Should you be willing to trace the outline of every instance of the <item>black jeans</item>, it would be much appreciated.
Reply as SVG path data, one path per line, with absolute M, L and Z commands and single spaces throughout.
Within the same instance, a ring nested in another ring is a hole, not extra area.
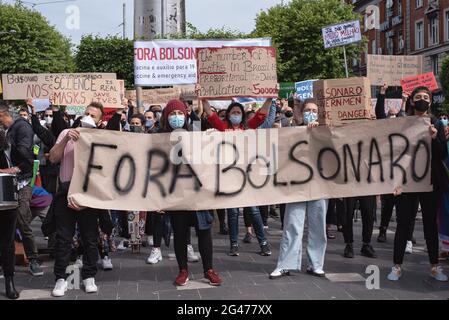
M 98 222 L 100 211 L 92 208 L 87 208 L 78 212 L 69 208 L 67 200 L 67 195 L 69 183 L 63 183 L 59 186 L 54 205 L 54 211 L 56 227 L 56 233 L 54 273 L 56 280 L 63 278 L 67 279 L 66 269 L 70 262 L 71 248 L 73 239 L 75 232 L 76 224 L 78 223 L 80 234 L 84 249 L 83 256 L 83 266 L 81 274 L 83 280 L 88 278 L 95 277 L 97 272 L 98 250 L 99 228 Z
M 259 206 L 259 208 L 261 215 L 263 223 L 264 226 L 268 226 L 267 221 L 269 213 L 269 206 Z
M 218 209 L 216 210 L 219 221 L 220 226 L 225 226 L 226 209 Z
M 345 201 L 342 199 L 329 199 L 328 209 L 326 217 L 326 224 L 336 225 L 339 226 L 343 225 L 346 210 L 345 205 Z
M 14 276 L 15 264 L 15 246 L 14 241 L 15 237 L 17 214 L 17 209 L 1 210 L 0 213 L 0 251 L 3 273 L 5 277 L 10 277 Z
M 344 222 L 343 227 L 343 234 L 345 243 L 353 243 L 353 220 L 355 208 L 356 200 L 359 200 L 361 212 L 362 220 L 362 236 L 364 244 L 370 244 L 372 235 L 374 223 L 374 216 L 376 212 L 376 196 L 366 196 L 362 197 L 347 198 L 345 199 L 346 205 L 346 209 Z
M 438 202 L 441 198 L 441 194 L 437 191 L 432 192 L 416 193 L 405 193 L 397 197 L 396 207 L 397 209 L 397 227 L 394 242 L 394 264 L 402 264 L 406 246 L 411 230 L 411 221 L 415 219 L 416 215 L 415 206 L 418 201 L 421 205 L 424 231 L 424 235 L 426 242 L 430 264 L 438 264 L 438 249 L 439 245 L 437 221 L 437 210 Z
M 195 212 L 181 211 L 173 211 L 168 213 L 170 213 L 172 226 L 174 233 L 174 245 L 175 253 L 178 264 L 180 270 L 184 269 L 188 269 L 187 262 L 187 245 L 189 244 L 190 234 L 190 229 L 192 225 L 195 226 L 198 236 L 198 245 L 203 265 L 204 272 L 206 272 L 210 269 L 212 269 L 213 261 L 213 253 L 211 229 L 203 230 L 198 230 L 198 224 Z
M 153 243 L 153 247 L 160 248 L 162 243 L 163 231 L 163 215 L 161 214 L 155 213 L 151 213 L 152 225 Z
M 397 198 L 392 194 L 388 194 L 384 195 L 381 195 L 381 223 L 380 227 L 387 229 L 392 216 L 393 207 L 396 205 L 396 211 L 397 209 Z M 418 211 L 419 203 L 418 199 L 416 198 L 413 204 L 412 209 L 414 213 L 414 218 L 410 220 L 410 225 L 409 234 L 407 238 L 408 241 L 411 241 L 413 235 L 415 223 L 415 219 Z M 397 217 L 397 211 L 396 214 Z

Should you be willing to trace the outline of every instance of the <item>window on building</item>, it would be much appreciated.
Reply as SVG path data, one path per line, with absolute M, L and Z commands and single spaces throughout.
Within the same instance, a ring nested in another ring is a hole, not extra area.
M 449 41 L 449 10 L 448 8 L 445 12 L 444 16 L 445 18 L 445 24 L 444 22 L 445 28 L 445 40 L 448 41 Z
M 402 0 L 398 0 L 398 9 L 397 14 L 398 16 L 402 16 Z
M 387 40 L 387 51 L 389 55 L 393 55 L 394 53 L 394 42 L 393 37 L 388 37 Z
M 429 21 L 429 45 L 433 45 L 438 44 L 439 40 L 438 35 L 438 18 L 430 18 Z
M 424 39 L 424 25 L 423 21 L 420 21 L 415 23 L 415 50 L 423 49 Z
M 403 33 L 401 29 L 399 32 L 398 30 L 398 47 L 397 45 L 398 50 L 397 52 L 399 53 L 403 51 L 404 49 L 404 45 L 405 45 L 403 37 Z
M 435 76 L 438 76 L 439 72 L 439 66 L 438 59 L 438 55 L 433 55 L 429 57 L 431 61 L 432 70 Z
M 415 7 L 416 9 L 422 7 L 423 5 L 423 0 L 416 0 L 416 4 L 415 2 L 416 6 Z
M 371 43 L 371 54 L 377 54 L 377 51 L 376 40 L 373 40 Z

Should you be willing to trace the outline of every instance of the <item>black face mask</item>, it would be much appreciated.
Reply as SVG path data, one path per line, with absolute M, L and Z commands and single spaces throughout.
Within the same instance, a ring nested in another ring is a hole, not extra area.
M 414 102 L 414 106 L 415 110 L 420 111 L 418 112 L 423 112 L 427 111 L 430 105 L 430 103 L 426 101 L 421 99 L 421 100 L 416 101 Z
M 138 133 L 142 133 L 143 131 L 141 126 L 137 126 L 131 125 L 130 128 L 130 132 Z
M 293 116 L 293 112 L 291 111 L 287 111 L 286 113 L 285 111 L 285 115 L 288 119 L 289 118 Z
M 121 123 L 121 124 L 123 128 L 126 124 L 126 121 L 122 120 Z

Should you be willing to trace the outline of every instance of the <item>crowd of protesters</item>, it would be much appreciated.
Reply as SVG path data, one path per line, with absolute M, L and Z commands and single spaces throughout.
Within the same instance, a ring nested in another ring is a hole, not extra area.
M 113 270 L 111 253 L 116 250 L 127 250 L 141 244 L 152 246 L 146 262 L 152 266 L 163 260 L 162 249 L 163 240 L 168 247 L 173 232 L 174 249 L 179 271 L 175 281 L 176 286 L 184 286 L 189 280 L 188 263 L 200 261 L 192 246 L 192 228 L 195 230 L 205 278 L 210 285 L 217 286 L 223 282 L 213 266 L 213 240 L 212 227 L 215 214 L 218 218 L 220 235 L 229 235 L 229 256 L 239 256 L 239 214 L 243 213 L 246 231 L 242 241 L 249 243 L 254 236 L 259 243 L 261 256 L 272 255 L 266 235 L 268 216 L 280 217 L 283 231 L 277 264 L 269 275 L 270 280 L 301 270 L 303 228 L 307 222 L 307 273 L 320 277 L 325 276 L 325 257 L 327 241 L 336 237 L 329 228 L 334 224 L 343 234 L 345 244 L 342 254 L 347 258 L 354 258 L 353 219 L 356 207 L 360 208 L 362 220 L 362 243 L 360 249 L 362 255 L 371 258 L 377 257 L 372 241 L 377 202 L 377 195 L 339 199 L 325 199 L 268 206 L 255 206 L 243 208 L 227 208 L 225 202 L 221 210 L 136 212 L 82 208 L 67 198 L 74 167 L 74 147 L 81 134 L 78 127 L 131 132 L 137 134 L 157 134 L 182 129 L 189 131 L 199 124 L 202 130 L 227 131 L 305 126 L 311 131 L 318 126 L 318 105 L 311 99 L 300 101 L 293 98 L 288 101 L 268 98 L 259 109 L 233 102 L 225 110 L 217 110 L 206 100 L 199 100 L 197 109 L 193 109 L 191 104 L 180 100 L 171 100 L 165 106 L 155 105 L 141 111 L 129 100 L 107 122 L 103 121 L 104 112 L 102 104 L 92 102 L 86 109 L 84 115 L 74 119 L 55 105 L 37 114 L 31 100 L 27 100 L 18 112 L 0 100 L 0 174 L 17 176 L 18 192 L 18 208 L 3 208 L 0 217 L 0 253 L 7 297 L 15 300 L 20 296 L 14 285 L 14 244 L 19 233 L 29 264 L 31 276 L 43 276 L 43 271 L 39 263 L 38 251 L 31 224 L 38 215 L 42 221 L 42 231 L 48 239 L 48 248 L 54 261 L 55 286 L 52 292 L 53 297 L 63 297 L 67 290 L 67 268 L 73 260 L 80 269 L 85 291 L 89 294 L 98 290 L 95 280 L 99 258 L 104 270 Z M 383 86 L 378 96 L 375 111 L 377 119 L 415 115 L 430 118 L 429 134 L 432 139 L 431 179 L 434 188 L 433 192 L 403 193 L 398 188 L 381 197 L 381 219 L 377 241 L 381 243 L 387 242 L 387 231 L 395 206 L 397 224 L 394 240 L 393 265 L 387 279 L 397 281 L 402 276 L 405 253 L 413 253 L 415 215 L 421 209 L 430 268 L 429 275 L 436 280 L 444 282 L 448 279 L 438 262 L 440 258 L 437 217 L 442 195 L 449 191 L 449 181 L 444 163 L 448 156 L 448 114 L 431 115 L 432 93 L 425 87 L 418 87 L 409 95 L 404 95 L 401 109 L 386 114 L 384 106 L 387 87 Z M 124 239 L 116 244 L 115 236 Z M 130 223 L 136 223 L 137 228 L 130 228 Z M 275 210 L 278 205 L 280 214 Z

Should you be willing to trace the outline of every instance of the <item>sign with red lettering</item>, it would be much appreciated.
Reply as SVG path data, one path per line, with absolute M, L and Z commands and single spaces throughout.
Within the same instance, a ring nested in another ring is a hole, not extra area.
M 184 84 L 195 84 L 197 80 L 196 59 L 196 49 L 211 47 L 220 48 L 224 46 L 271 46 L 271 38 L 256 38 L 252 39 L 220 40 L 168 40 L 146 41 L 135 41 L 134 46 L 135 86 L 154 86 Z
M 198 84 L 202 87 L 198 95 L 202 98 L 211 98 L 226 99 L 236 97 L 257 97 L 266 98 L 277 97 L 279 91 L 277 82 L 276 61 L 276 49 L 273 47 L 225 47 L 221 48 L 202 48 L 197 50 Z
M 319 121 L 321 124 L 334 125 L 339 125 L 361 119 L 372 119 L 371 108 L 371 102 L 370 83 L 368 78 L 364 77 L 355 77 L 357 78 L 336 79 L 320 80 L 315 82 L 313 95 L 317 102 L 319 110 Z
M 51 96 L 54 88 L 75 87 L 81 90 L 88 90 L 92 82 L 98 79 L 116 79 L 116 73 L 76 73 L 54 74 L 41 74 L 2 74 L 2 81 L 4 89 L 3 99 L 8 100 L 21 100 L 29 98 L 38 99 L 49 99 Z
M 432 91 L 438 89 L 438 85 L 435 77 L 433 72 L 429 72 L 429 73 L 422 74 L 417 76 L 412 76 L 404 78 L 401 80 L 401 84 L 403 91 L 410 94 L 416 87 L 423 86 L 427 87 L 430 91 Z

